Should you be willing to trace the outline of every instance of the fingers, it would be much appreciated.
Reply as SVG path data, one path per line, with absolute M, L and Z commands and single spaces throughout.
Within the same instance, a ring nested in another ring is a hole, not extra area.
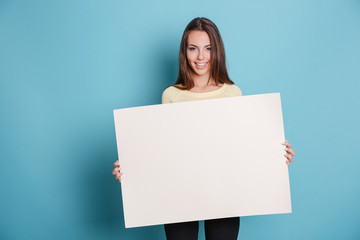
M 121 173 L 117 173 L 119 174 L 116 174 L 115 178 L 120 181 L 121 181 L 121 176 L 124 174 Z
M 293 162 L 293 156 L 289 154 L 284 154 L 284 155 L 287 159 L 287 161 L 292 162 Z
M 122 169 L 118 168 L 114 168 L 114 170 L 112 172 L 113 175 L 115 175 L 121 172 L 119 171 Z
M 292 146 L 286 139 L 285 142 L 281 144 L 287 147 L 283 150 L 285 150 L 286 154 L 283 155 L 285 156 L 287 160 L 286 159 L 286 163 L 289 167 L 291 161 L 292 163 L 293 161 L 293 156 L 295 156 L 295 151 L 291 148 Z
M 296 154 L 294 150 L 290 148 L 286 148 L 285 150 L 287 153 L 293 155 L 291 156 L 295 156 L 295 154 Z
M 120 183 L 121 181 L 121 176 L 124 174 L 122 173 L 120 168 L 115 168 L 112 173 L 114 176 L 115 174 L 115 179 L 117 179 Z
M 123 175 L 121 171 L 119 160 L 118 160 L 112 165 L 115 167 L 112 172 L 113 175 L 115 175 L 115 179 L 117 179 L 120 183 L 121 181 L 121 176 Z
M 287 146 L 289 148 L 293 147 L 292 146 L 286 139 L 284 143 L 281 144 Z
M 120 167 L 120 164 L 118 159 L 113 165 L 115 167 Z

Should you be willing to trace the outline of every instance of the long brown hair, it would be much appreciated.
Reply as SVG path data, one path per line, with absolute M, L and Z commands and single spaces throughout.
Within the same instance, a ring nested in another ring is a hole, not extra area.
M 187 90 L 191 89 L 194 85 L 190 73 L 192 70 L 187 60 L 186 49 L 187 51 L 187 42 L 188 36 L 191 31 L 205 31 L 209 35 L 211 47 L 211 58 L 210 73 L 209 82 L 212 77 L 215 81 L 215 84 L 223 83 L 234 84 L 230 79 L 227 72 L 224 45 L 220 34 L 218 29 L 214 23 L 208 19 L 203 17 L 199 17 L 192 20 L 187 26 L 184 31 L 182 38 L 180 47 L 179 60 L 179 68 L 178 77 L 176 82 L 173 86 L 179 89 L 183 90 Z

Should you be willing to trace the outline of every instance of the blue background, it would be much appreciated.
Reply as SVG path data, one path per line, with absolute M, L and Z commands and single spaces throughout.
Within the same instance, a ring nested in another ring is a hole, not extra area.
M 165 239 L 162 225 L 125 230 L 121 203 L 120 184 L 115 181 L 111 172 L 117 156 L 112 109 L 161 103 L 162 90 L 176 80 L 178 52 L 182 33 L 188 22 L 198 16 L 208 17 L 217 24 L 224 40 L 230 77 L 242 90 L 245 95 L 275 92 L 280 92 L 282 97 L 286 138 L 293 144 L 297 154 L 295 161 L 290 167 L 290 176 L 293 210 L 292 214 L 242 217 L 239 239 L 360 239 L 360 207 L 359 114 L 360 46 L 360 0 L 331 0 L 215 1 L 87 1 L 83 0 L 53 1 L 31 1 L 1 0 L 0 5 L 0 124 L 1 130 L 0 155 L 1 159 L 0 176 L 0 239 Z M 204 235 L 201 227 L 201 239 Z

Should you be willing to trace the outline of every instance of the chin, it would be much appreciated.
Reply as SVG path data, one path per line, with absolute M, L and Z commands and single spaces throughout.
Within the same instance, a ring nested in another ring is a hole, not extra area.
M 210 69 L 205 69 L 199 70 L 193 67 L 192 69 L 193 73 L 194 73 L 199 76 L 207 75 L 210 74 Z

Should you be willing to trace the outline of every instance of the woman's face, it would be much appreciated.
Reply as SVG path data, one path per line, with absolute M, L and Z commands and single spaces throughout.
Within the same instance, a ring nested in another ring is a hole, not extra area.
M 196 75 L 201 76 L 210 74 L 211 59 L 211 51 L 210 40 L 208 35 L 205 31 L 201 31 L 195 30 L 197 31 L 191 31 L 188 36 L 187 43 L 187 51 L 186 49 L 187 56 L 187 60 L 192 69 Z

